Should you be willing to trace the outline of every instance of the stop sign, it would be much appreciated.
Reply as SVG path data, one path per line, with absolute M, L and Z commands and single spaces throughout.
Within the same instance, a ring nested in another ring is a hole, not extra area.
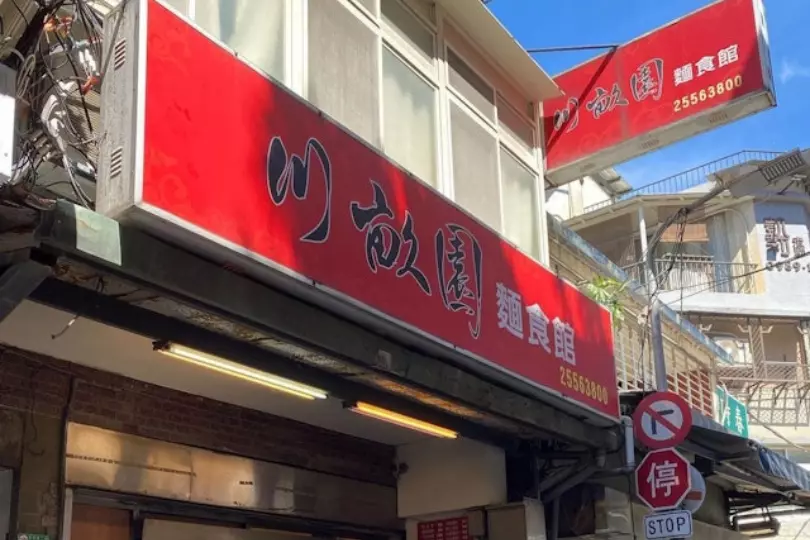
M 642 460 L 636 469 L 635 474 L 637 494 L 640 500 L 654 510 L 663 510 L 677 508 L 691 489 L 690 464 L 682 455 L 672 448 L 650 451 Z

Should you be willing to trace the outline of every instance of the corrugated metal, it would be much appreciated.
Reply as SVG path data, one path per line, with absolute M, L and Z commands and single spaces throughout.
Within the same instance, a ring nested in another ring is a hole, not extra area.
M 68 427 L 66 455 L 66 484 L 111 491 L 137 494 L 208 505 L 244 509 L 381 528 L 398 528 L 395 488 L 234 456 L 119 433 L 79 424 L 71 423 Z

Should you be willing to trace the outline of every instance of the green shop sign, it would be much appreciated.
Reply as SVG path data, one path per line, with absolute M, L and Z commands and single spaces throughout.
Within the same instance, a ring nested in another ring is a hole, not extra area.
M 746 405 L 729 393 L 722 387 L 716 387 L 715 393 L 716 401 L 715 412 L 716 410 L 716 420 L 721 424 L 729 431 L 742 437 L 748 438 L 749 434 L 749 426 L 748 413 Z

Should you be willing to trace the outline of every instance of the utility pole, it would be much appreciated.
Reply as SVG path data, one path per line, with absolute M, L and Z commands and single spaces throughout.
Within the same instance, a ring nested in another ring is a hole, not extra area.
M 808 165 L 801 151 L 797 149 L 781 155 L 760 165 L 756 170 L 726 183 L 718 181 L 716 186 L 701 198 L 686 206 L 666 220 L 658 229 L 653 239 L 644 251 L 645 263 L 644 267 L 652 274 L 648 280 L 647 290 L 650 297 L 649 311 L 651 330 L 651 348 L 654 360 L 656 388 L 659 392 L 668 390 L 666 363 L 663 345 L 663 331 L 661 317 L 662 305 L 656 293 L 658 288 L 657 280 L 654 290 L 650 283 L 649 279 L 656 280 L 655 266 L 653 253 L 665 230 L 673 224 L 680 218 L 684 220 L 688 219 L 689 214 L 698 209 L 725 191 L 745 180 L 752 179 L 758 174 L 761 178 L 756 178 L 758 186 L 763 189 L 778 179 L 808 172 Z M 640 232 L 645 237 L 646 230 Z

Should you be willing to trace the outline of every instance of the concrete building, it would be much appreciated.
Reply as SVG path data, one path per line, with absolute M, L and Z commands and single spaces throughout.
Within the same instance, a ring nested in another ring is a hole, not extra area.
M 781 154 L 774 152 L 744 151 L 635 189 L 618 192 L 596 179 L 588 178 L 549 195 L 549 212 L 605 254 L 637 283 L 650 284 L 662 300 L 726 350 L 728 356 L 717 361 L 716 368 L 719 419 L 773 448 L 779 448 L 806 468 L 810 462 L 810 418 L 808 414 L 808 326 L 810 319 L 807 249 L 810 199 L 806 190 L 806 174 L 774 177 L 769 184 L 756 184 L 757 171 Z M 677 211 L 719 186 L 729 186 L 681 225 L 676 223 L 665 230 L 653 252 L 655 280 L 645 266 L 642 255 L 658 227 Z M 790 516 L 791 527 L 782 532 L 788 536 L 807 536 L 805 515 Z

